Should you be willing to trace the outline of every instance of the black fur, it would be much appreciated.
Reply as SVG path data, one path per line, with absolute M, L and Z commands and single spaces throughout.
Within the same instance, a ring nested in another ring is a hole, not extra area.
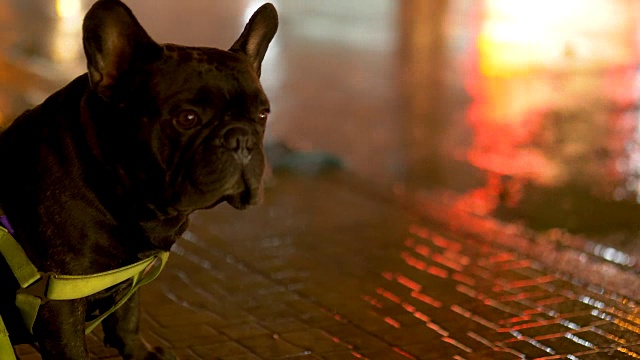
M 278 24 L 276 9 L 268 3 L 257 10 L 240 37 L 229 51 L 156 43 L 147 34 L 127 7 L 118 0 L 100 0 L 90 10 L 84 20 L 83 37 L 89 70 L 35 108 L 22 114 L 0 137 L 0 204 L 16 231 L 15 236 L 39 271 L 73 275 L 92 274 L 128 265 L 161 250 L 169 250 L 188 225 L 188 215 L 195 210 L 212 207 L 224 201 L 239 209 L 257 203 L 260 197 L 264 164 L 262 141 L 269 104 L 259 82 L 260 65 Z M 69 301 L 50 301 L 42 306 L 31 338 L 22 327 L 13 302 L 17 284 L 5 263 L 0 260 L 0 313 L 7 324 L 14 343 L 38 341 L 44 359 L 88 359 L 84 336 L 84 323 L 87 315 L 108 307 L 125 286 L 118 286 L 87 298 Z M 161 349 L 146 349 L 138 335 L 138 300 L 136 296 L 103 322 L 106 343 L 117 348 L 125 359 L 173 359 L 172 355 Z

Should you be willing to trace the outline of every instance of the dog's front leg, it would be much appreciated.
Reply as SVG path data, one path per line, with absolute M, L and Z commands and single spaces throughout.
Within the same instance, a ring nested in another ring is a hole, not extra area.
M 102 323 L 105 336 L 104 340 L 105 345 L 113 347 L 118 350 L 125 360 L 176 360 L 175 356 L 171 353 L 161 348 L 148 349 L 140 337 L 139 332 L 139 295 L 137 290 L 123 305 L 107 317 Z
M 49 301 L 41 306 L 34 327 L 34 335 L 41 349 L 41 353 L 43 360 L 56 359 L 89 360 L 84 332 L 85 326 L 86 302 L 83 298 L 78 300 L 58 301 Z

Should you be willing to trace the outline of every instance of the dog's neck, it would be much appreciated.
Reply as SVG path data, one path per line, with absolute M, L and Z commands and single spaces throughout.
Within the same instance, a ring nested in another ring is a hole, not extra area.
M 153 193 L 153 188 L 162 188 L 162 183 L 154 184 L 153 181 L 162 182 L 162 168 L 157 168 L 149 171 L 156 173 L 155 179 L 139 179 L 131 169 L 126 169 L 122 165 L 127 159 L 111 149 L 106 149 L 102 146 L 99 131 L 104 129 L 97 130 L 96 122 L 105 122 L 114 120 L 107 117 L 117 116 L 117 110 L 93 93 L 87 92 L 84 97 L 81 105 L 80 124 L 87 147 L 93 156 L 85 160 L 86 166 L 94 169 L 96 176 L 88 185 L 101 197 L 100 201 L 108 206 L 114 217 L 118 218 L 118 222 L 126 223 L 133 221 L 139 223 L 152 245 L 167 252 L 188 226 L 188 214 L 176 212 L 145 197 L 151 194 L 157 197 L 158 193 Z M 111 129 L 107 132 L 112 134 L 118 130 Z M 105 177 L 111 178 L 109 182 L 105 181 Z M 99 110 L 91 112 L 91 108 Z

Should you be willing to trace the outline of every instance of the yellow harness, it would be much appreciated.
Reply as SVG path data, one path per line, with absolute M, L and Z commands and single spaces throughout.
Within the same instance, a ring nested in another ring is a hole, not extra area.
M 79 299 L 99 292 L 124 281 L 132 278 L 132 285 L 128 292 L 110 309 L 86 324 L 85 334 L 91 332 L 101 321 L 118 308 L 141 286 L 150 282 L 156 278 L 163 268 L 169 256 L 169 252 L 160 252 L 159 254 L 122 268 L 96 274 L 75 276 L 39 272 L 27 257 L 23 249 L 4 227 L 0 226 L 0 252 L 9 265 L 21 288 L 16 293 L 16 304 L 21 313 L 25 325 L 31 333 L 40 305 L 48 301 Z M 7 360 L 16 359 L 7 329 L 0 316 L 0 359 Z

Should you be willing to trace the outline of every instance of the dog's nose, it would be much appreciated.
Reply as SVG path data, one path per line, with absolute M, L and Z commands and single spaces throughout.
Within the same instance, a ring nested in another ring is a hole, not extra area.
M 255 146 L 255 140 L 249 129 L 241 126 L 234 126 L 225 130 L 222 137 L 224 147 L 234 152 L 239 155 L 241 160 L 248 161 Z

